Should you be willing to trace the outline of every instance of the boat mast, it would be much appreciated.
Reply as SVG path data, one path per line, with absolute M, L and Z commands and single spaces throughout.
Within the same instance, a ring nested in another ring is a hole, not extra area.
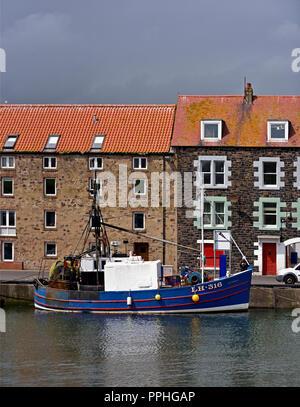
M 95 242 L 96 248 L 95 246 L 96 264 L 96 278 L 97 286 L 99 283 L 99 252 L 100 230 L 100 220 L 99 205 L 97 205 L 97 192 L 98 192 L 96 176 L 96 171 L 94 172 L 93 187 L 93 195 L 92 212 L 92 216 L 94 221 L 95 233 Z M 100 251 L 101 253 L 101 248 Z
M 204 193 L 203 176 L 203 172 L 202 174 L 202 178 L 200 194 L 200 209 L 201 229 L 201 281 L 203 284 L 204 280 Z

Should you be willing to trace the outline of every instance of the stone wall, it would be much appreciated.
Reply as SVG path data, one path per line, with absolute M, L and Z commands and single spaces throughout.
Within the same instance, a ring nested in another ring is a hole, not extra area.
M 15 169 L 1 169 L 1 177 L 12 177 L 14 181 L 14 195 L 10 197 L 0 195 L 0 208 L 6 210 L 16 210 L 16 236 L 0 236 L 1 241 L 14 241 L 14 263 L 18 264 L 23 263 L 23 269 L 38 269 L 42 267 L 47 270 L 55 260 L 69 254 L 74 251 L 84 228 L 88 221 L 88 215 L 91 208 L 92 198 L 88 192 L 89 184 L 89 178 L 93 178 L 94 172 L 89 170 L 88 159 L 94 154 L 57 154 L 57 169 L 45 170 L 42 165 L 43 154 L 14 154 L 15 160 Z M 121 208 L 118 198 L 119 172 L 119 165 L 127 166 L 129 176 L 132 172 L 132 155 L 103 155 L 103 170 L 99 170 L 98 173 L 108 172 L 114 176 L 117 184 L 116 207 L 102 207 L 103 218 L 106 222 L 132 230 L 132 215 L 134 211 L 145 212 L 146 229 L 142 231 L 148 235 L 175 241 L 177 240 L 177 221 L 174 207 L 162 209 L 161 198 L 158 207 L 132 207 L 125 202 L 125 206 Z M 144 241 L 149 243 L 149 260 L 160 259 L 168 264 L 176 265 L 177 255 L 175 246 L 165 244 L 165 252 L 162 243 L 130 234 L 117 232 L 113 229 L 107 229 L 110 242 L 114 240 L 121 241 L 128 239 L 127 251 L 133 250 L 134 242 Z M 164 166 L 163 156 L 157 155 L 148 155 L 148 169 L 142 171 L 148 180 L 148 193 L 150 197 L 151 175 L 154 172 L 162 173 Z M 43 180 L 48 177 L 56 179 L 57 192 L 55 197 L 45 196 Z M 56 229 L 45 229 L 44 215 L 45 210 L 56 210 Z M 57 257 L 45 258 L 45 242 L 57 242 Z M 166 171 L 170 171 L 174 165 L 174 158 L 165 160 Z M 129 195 L 133 185 L 129 184 L 126 189 Z M 5 269 L 7 262 L 1 262 L 1 267 Z M 93 236 L 89 236 L 89 242 L 93 242 Z M 82 249 L 80 242 L 78 249 Z M 120 250 L 125 249 L 124 244 Z M 107 191 L 112 191 L 108 186 Z
M 293 185 L 297 180 L 295 174 L 296 170 L 295 163 L 298 158 L 300 149 L 284 148 L 255 148 L 203 147 L 199 148 L 185 147 L 175 148 L 178 158 L 178 170 L 182 173 L 196 170 L 193 163 L 200 156 L 226 156 L 231 163 L 229 180 L 231 184 L 227 189 L 206 189 L 204 194 L 208 197 L 212 196 L 225 197 L 230 203 L 230 215 L 229 219 L 233 236 L 242 251 L 253 265 L 256 259 L 255 250 L 259 235 L 267 234 L 277 236 L 283 241 L 299 236 L 300 232 L 296 226 L 296 212 L 295 205 L 300 195 L 300 191 Z M 285 175 L 280 179 L 285 184 L 277 190 L 268 190 L 260 189 L 254 184 L 259 181 L 256 175 L 257 169 L 253 164 L 261 157 L 277 157 L 285 165 L 280 169 Z M 283 213 L 281 226 L 276 230 L 261 230 L 258 224 L 257 207 L 253 204 L 259 201 L 260 197 L 279 198 L 281 202 L 287 205 L 281 208 Z M 198 248 L 197 240 L 201 239 L 201 230 L 194 225 L 195 219 L 187 217 L 187 211 L 192 209 L 185 205 L 178 209 L 178 240 L 187 245 Z M 195 268 L 198 264 L 196 257 L 187 252 L 178 252 L 178 264 L 184 264 Z M 232 257 L 232 264 L 238 265 L 241 259 L 240 253 L 233 246 Z M 213 230 L 205 230 L 205 240 L 213 240 Z M 286 221 L 284 217 L 289 211 L 294 218 Z M 196 200 L 196 189 L 194 185 L 193 190 L 193 199 Z

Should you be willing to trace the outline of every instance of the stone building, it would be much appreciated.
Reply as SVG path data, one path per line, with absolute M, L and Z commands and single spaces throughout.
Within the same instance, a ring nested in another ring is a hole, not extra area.
M 173 206 L 166 207 L 162 205 L 162 182 L 166 174 L 174 170 L 174 156 L 169 152 L 175 111 L 175 105 L 13 105 L 5 104 L 0 106 L 0 158 L 1 168 L 0 231 L 1 269 L 32 269 L 47 268 L 57 259 L 81 249 L 79 241 L 87 222 L 92 200 L 89 190 L 91 181 L 96 176 L 100 180 L 102 214 L 106 222 L 155 237 L 172 241 L 177 241 L 177 228 L 176 211 Z M 123 252 L 132 250 L 150 260 L 159 258 L 166 264 L 177 265 L 176 247 L 132 234 L 120 233 L 113 229 L 107 229 L 110 242 L 117 242 L 115 248 Z M 154 182 L 156 194 L 150 192 Z M 87 244 L 93 245 L 93 235 Z
M 227 261 L 233 270 L 238 270 L 241 254 L 233 244 L 232 249 L 224 252 L 215 247 L 216 239 L 215 230 L 230 231 L 237 244 L 250 263 L 254 264 L 254 270 L 260 274 L 275 274 L 276 270 L 298 261 L 300 240 L 300 96 L 263 96 L 253 95 L 251 84 L 247 84 L 244 95 L 228 96 L 179 96 L 171 146 L 178 160 L 178 170 L 182 174 L 194 171 L 193 198 L 177 210 L 178 231 L 178 241 L 200 248 L 202 228 L 200 212 L 199 194 L 203 186 L 205 192 L 203 226 L 207 271 L 218 270 L 218 254 L 227 254 Z M 191 257 L 189 253 L 180 251 L 178 255 L 178 263 L 196 267 L 198 263 L 196 257 Z

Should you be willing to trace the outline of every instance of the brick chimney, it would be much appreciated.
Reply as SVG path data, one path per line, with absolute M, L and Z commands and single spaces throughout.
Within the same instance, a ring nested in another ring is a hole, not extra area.
M 244 104 L 252 104 L 253 102 L 253 87 L 252 89 L 251 83 L 247 83 L 244 90 Z

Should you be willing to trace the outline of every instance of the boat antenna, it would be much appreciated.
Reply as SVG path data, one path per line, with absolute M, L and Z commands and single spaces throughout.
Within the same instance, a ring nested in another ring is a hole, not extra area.
M 205 200 L 204 193 L 204 186 L 203 177 L 203 173 L 202 171 L 202 176 L 200 194 L 200 209 L 201 229 L 201 282 L 205 281 L 204 280 L 204 198 Z
M 99 282 L 98 280 L 99 278 L 98 272 L 99 274 L 99 257 L 106 256 L 110 256 L 109 243 L 108 237 L 105 228 L 102 221 L 103 221 L 99 200 L 99 184 L 97 181 L 96 172 L 95 170 L 92 188 L 93 198 L 92 209 L 91 213 L 92 219 L 92 223 L 91 227 L 94 226 L 95 246 L 96 244 L 95 251 L 96 259 L 97 281 L 97 286 Z

